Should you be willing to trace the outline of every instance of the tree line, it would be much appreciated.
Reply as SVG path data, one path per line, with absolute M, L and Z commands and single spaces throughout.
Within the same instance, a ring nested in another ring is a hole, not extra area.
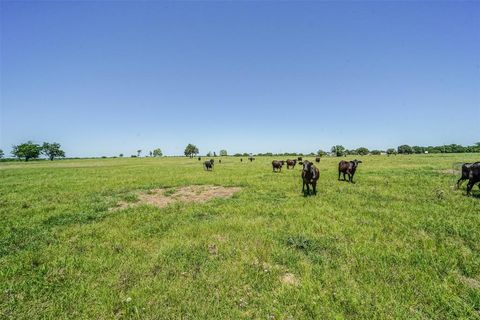
M 258 153 L 254 156 L 320 156 L 331 155 L 335 156 L 358 155 L 376 155 L 385 154 L 389 155 L 404 154 L 445 153 L 480 153 L 480 142 L 470 146 L 464 146 L 456 144 L 452 144 L 439 146 L 419 146 L 401 145 L 396 148 L 390 148 L 386 150 L 377 150 L 379 149 L 370 150 L 366 147 L 362 147 L 354 149 L 348 149 L 341 145 L 332 146 L 329 153 L 321 149 L 316 152 L 312 152 L 307 154 L 291 152 L 293 153 Z M 43 154 L 50 160 L 57 158 L 65 158 L 65 152 L 61 149 L 61 145 L 55 142 L 51 143 L 45 142 L 41 145 L 28 140 L 27 142 L 13 146 L 11 154 L 19 159 L 27 161 L 31 159 L 37 159 Z M 191 158 L 200 154 L 197 145 L 189 143 L 184 150 L 184 155 Z M 148 153 L 150 157 L 162 157 L 163 155 L 161 148 L 156 148 Z M 210 151 L 205 155 L 208 157 L 217 157 L 217 152 Z M 223 149 L 219 151 L 219 156 L 228 156 L 227 150 Z M 253 154 L 248 153 L 235 153 L 234 156 L 242 156 L 247 157 Z M 143 150 L 139 149 L 136 155 L 131 155 L 131 157 L 140 157 Z M 0 158 L 4 158 L 4 152 L 0 148 Z M 118 157 L 124 157 L 123 152 Z

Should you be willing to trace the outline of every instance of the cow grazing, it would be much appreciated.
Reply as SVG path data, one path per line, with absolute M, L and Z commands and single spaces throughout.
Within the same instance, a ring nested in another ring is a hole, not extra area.
M 221 163 L 221 159 L 219 159 L 219 163 Z
M 198 157 L 198 161 L 201 161 L 201 157 Z
M 312 162 L 311 162 L 307 160 L 303 162 L 302 174 L 301 172 L 301 174 L 303 183 L 302 188 L 302 192 L 306 195 L 310 195 L 310 186 L 311 184 L 313 191 L 312 189 L 314 196 L 316 193 L 316 185 L 319 178 L 319 171 Z M 306 187 L 306 194 L 305 191 L 305 185 Z
M 320 163 L 320 157 L 316 157 L 316 160 L 315 158 L 316 163 Z
M 467 187 L 467 195 L 469 195 L 472 189 L 475 184 L 480 182 L 480 162 L 477 162 L 471 165 L 469 172 L 469 181 Z M 480 189 L 480 184 L 479 187 Z
M 247 158 L 251 161 L 249 162 L 251 162 L 256 159 L 253 157 L 252 157 Z
M 203 165 L 205 170 L 209 171 L 212 170 L 213 170 L 214 164 L 214 160 L 212 159 L 208 161 L 205 161 Z
M 356 169 L 359 163 L 362 163 L 362 161 L 356 160 L 356 159 L 352 161 L 345 161 L 343 160 L 339 162 L 338 173 L 338 180 L 340 180 L 340 176 L 343 172 L 343 180 L 346 181 L 345 175 L 347 174 L 349 179 L 347 180 L 352 183 L 353 183 L 353 178 L 356 171 Z
M 273 160 L 272 163 L 272 169 L 275 173 L 277 171 L 281 171 L 282 168 L 285 162 L 282 159 L 281 161 L 277 160 Z
M 470 169 L 474 163 L 464 163 L 462 166 L 461 175 L 460 179 L 458 179 L 456 186 L 457 189 L 459 189 L 464 180 L 468 180 L 469 179 L 469 175 Z M 476 163 L 480 163 L 480 162 L 474 162 Z
M 302 161 L 304 159 L 302 157 L 298 157 L 297 159 L 298 161 Z
M 240 162 L 243 162 L 243 158 L 240 158 Z
M 293 159 L 294 160 L 288 159 L 286 160 L 287 168 L 288 169 L 294 169 L 297 160 Z

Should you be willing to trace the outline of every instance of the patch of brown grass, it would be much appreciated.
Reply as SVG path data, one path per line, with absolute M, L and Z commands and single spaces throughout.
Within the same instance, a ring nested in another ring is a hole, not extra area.
M 119 201 L 113 210 L 119 210 L 144 204 L 152 205 L 161 208 L 175 202 L 184 202 L 188 203 L 193 202 L 205 202 L 215 198 L 228 198 L 242 189 L 238 187 L 229 187 L 205 185 L 192 185 L 190 186 L 176 188 L 174 191 L 162 188 L 141 192 L 137 193 L 138 201 L 133 203 L 124 201 Z

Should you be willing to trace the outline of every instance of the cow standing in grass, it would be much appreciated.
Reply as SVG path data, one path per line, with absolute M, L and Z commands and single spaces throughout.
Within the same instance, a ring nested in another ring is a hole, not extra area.
M 318 163 L 320 163 L 320 157 L 316 157 L 315 161 Z
M 273 160 L 272 163 L 272 169 L 275 173 L 276 171 L 281 172 L 281 170 L 284 164 L 284 161 Z
M 291 160 L 292 159 L 288 159 L 286 160 L 287 168 L 288 169 L 294 169 L 295 165 L 296 165 L 296 161 L 295 159 Z
M 469 195 L 474 185 L 480 182 L 480 162 L 477 162 L 471 165 L 469 172 L 469 181 L 467 187 L 467 195 Z M 480 184 L 479 187 L 480 189 Z
M 306 195 L 310 195 L 310 185 L 312 186 L 312 190 L 314 195 L 316 194 L 316 188 L 317 182 L 319 178 L 319 169 L 311 162 L 307 160 L 303 162 L 302 174 L 301 172 L 301 174 L 303 183 L 302 188 L 302 192 Z M 306 194 L 305 191 L 305 185 L 306 187 Z
M 468 180 L 471 167 L 475 164 L 480 162 L 477 162 L 473 163 L 464 163 L 462 166 L 461 175 L 460 179 L 458 179 L 456 186 L 457 189 L 459 189 L 464 180 Z
M 205 170 L 209 171 L 212 170 L 213 170 L 214 164 L 214 160 L 212 159 L 208 161 L 205 161 L 203 165 Z
M 348 182 L 353 183 L 353 178 L 359 163 L 362 163 L 362 161 L 356 160 L 356 159 L 352 161 L 343 161 L 345 160 L 340 161 L 338 169 L 338 180 L 340 180 L 340 177 L 343 172 L 343 181 L 347 181 L 345 177 L 346 173 L 348 176 Z

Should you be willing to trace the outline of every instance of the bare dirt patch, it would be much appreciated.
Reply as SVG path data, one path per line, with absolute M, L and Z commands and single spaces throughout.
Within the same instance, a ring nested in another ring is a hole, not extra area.
M 229 187 L 206 185 L 192 185 L 190 186 L 167 189 L 161 188 L 137 193 L 138 201 L 131 203 L 133 202 L 119 201 L 113 210 L 118 210 L 145 204 L 152 205 L 161 208 L 175 202 L 184 202 L 188 203 L 193 202 L 205 202 L 215 198 L 228 198 L 242 189 L 238 187 Z
M 479 289 L 480 287 L 480 281 L 476 279 L 463 276 L 459 276 L 460 281 L 467 286 L 474 289 Z
M 291 273 L 286 273 L 280 277 L 280 281 L 286 285 L 297 286 L 299 285 L 299 281 L 295 275 Z
M 441 173 L 449 175 L 460 175 L 461 173 L 461 171 L 460 170 L 452 169 L 449 169 L 445 170 L 438 170 L 439 173 Z

